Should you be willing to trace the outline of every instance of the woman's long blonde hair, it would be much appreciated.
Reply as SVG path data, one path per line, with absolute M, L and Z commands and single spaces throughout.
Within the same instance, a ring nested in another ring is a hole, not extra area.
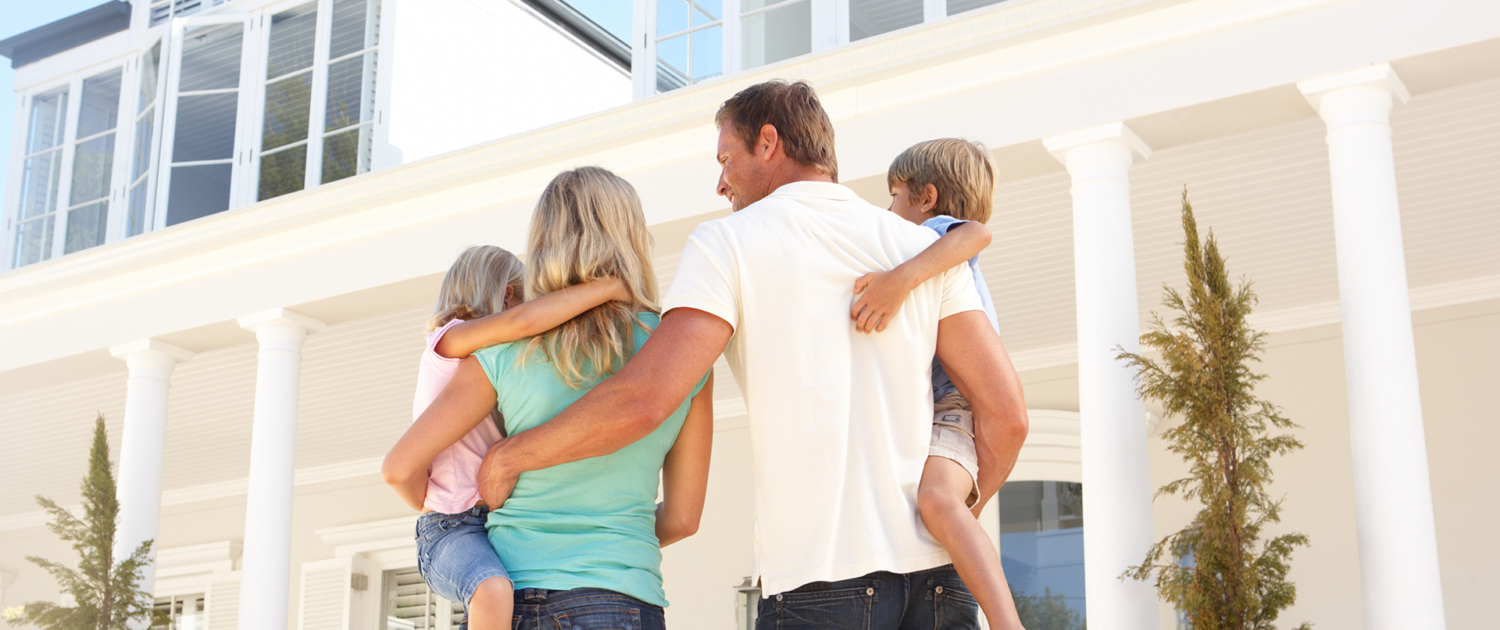
M 506 287 L 512 287 L 516 296 L 523 295 L 524 265 L 515 255 L 499 247 L 483 245 L 470 247 L 461 252 L 443 279 L 434 312 L 427 324 L 426 331 L 430 333 L 454 319 L 471 320 L 503 311 L 506 298 Z
M 658 312 L 656 280 L 650 255 L 652 243 L 637 193 L 629 183 L 604 168 L 583 167 L 558 174 L 543 192 L 532 219 L 529 241 L 530 264 L 526 274 L 526 292 L 528 300 L 577 284 L 613 275 L 624 283 L 632 297 L 632 303 L 612 301 L 596 307 L 538 337 L 533 337 L 519 359 L 523 363 L 538 352 L 552 363 L 559 379 L 575 389 L 615 373 L 635 350 L 633 327 L 647 328 L 636 316 L 641 311 Z

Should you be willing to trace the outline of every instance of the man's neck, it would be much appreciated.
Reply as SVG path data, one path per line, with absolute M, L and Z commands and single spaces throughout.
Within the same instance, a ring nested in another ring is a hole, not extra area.
M 801 165 L 787 159 L 784 166 L 774 171 L 769 179 L 768 193 L 774 191 L 787 184 L 805 181 L 833 183 L 837 183 L 833 177 L 819 170 Z

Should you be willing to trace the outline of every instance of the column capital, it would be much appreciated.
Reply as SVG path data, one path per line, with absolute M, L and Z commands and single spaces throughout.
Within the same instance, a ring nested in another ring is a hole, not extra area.
M 1124 147 L 1130 151 L 1132 158 L 1147 159 L 1151 153 L 1150 147 L 1143 141 L 1123 122 L 1113 122 L 1107 124 L 1091 127 L 1046 138 L 1043 141 L 1045 148 L 1060 161 L 1066 164 L 1066 155 L 1073 149 L 1098 143 L 1112 144 Z
M 153 338 L 146 338 L 109 347 L 110 354 L 117 358 L 126 359 L 130 356 L 145 352 L 157 353 L 171 358 L 178 362 L 187 361 L 196 354 Z
M 320 331 L 326 327 L 325 323 L 284 308 L 276 308 L 248 315 L 238 318 L 237 322 L 243 328 L 254 331 L 265 325 L 277 325 L 298 327 L 310 333 Z
M 1324 97 L 1336 91 L 1349 88 L 1374 88 L 1389 92 L 1395 104 L 1403 104 L 1410 99 L 1409 91 L 1388 63 L 1381 63 L 1362 68 L 1299 82 L 1297 87 L 1316 110 L 1322 113 L 1322 106 Z

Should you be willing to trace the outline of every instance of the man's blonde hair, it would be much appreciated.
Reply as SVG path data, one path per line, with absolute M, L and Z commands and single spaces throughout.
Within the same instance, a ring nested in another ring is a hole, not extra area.
M 523 363 L 538 352 L 552 363 L 559 379 L 575 389 L 593 380 L 605 378 L 618 370 L 635 350 L 633 327 L 647 328 L 637 317 L 639 311 L 658 312 L 656 280 L 652 265 L 650 236 L 638 196 L 631 184 L 604 168 L 583 167 L 558 174 L 543 192 L 532 219 L 529 241 L 530 264 L 526 274 L 527 299 L 600 278 L 614 276 L 624 283 L 632 298 L 631 304 L 612 301 L 596 307 L 538 337 L 533 337 L 519 359 Z
M 426 329 L 429 334 L 454 319 L 471 320 L 503 311 L 507 287 L 512 287 L 518 296 L 523 292 L 524 265 L 514 254 L 495 246 L 482 245 L 470 247 L 461 252 L 443 279 L 434 313 L 428 321 Z
M 904 151 L 893 161 L 888 171 L 888 185 L 899 183 L 906 185 L 915 200 L 920 199 L 927 184 L 932 184 L 937 192 L 937 202 L 933 210 L 934 214 L 947 215 L 961 220 L 987 223 L 992 213 L 995 170 L 989 151 L 980 143 L 954 138 L 947 138 L 918 143 Z

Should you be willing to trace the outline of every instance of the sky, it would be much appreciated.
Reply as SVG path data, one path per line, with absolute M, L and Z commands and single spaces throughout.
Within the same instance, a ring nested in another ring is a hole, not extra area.
M 0 0 L 0 40 L 103 4 L 106 0 Z M 14 72 L 8 59 L 0 58 L 0 150 L 0 187 L 0 199 L 6 199 L 14 126 L 15 110 L 19 100 L 14 90 Z

